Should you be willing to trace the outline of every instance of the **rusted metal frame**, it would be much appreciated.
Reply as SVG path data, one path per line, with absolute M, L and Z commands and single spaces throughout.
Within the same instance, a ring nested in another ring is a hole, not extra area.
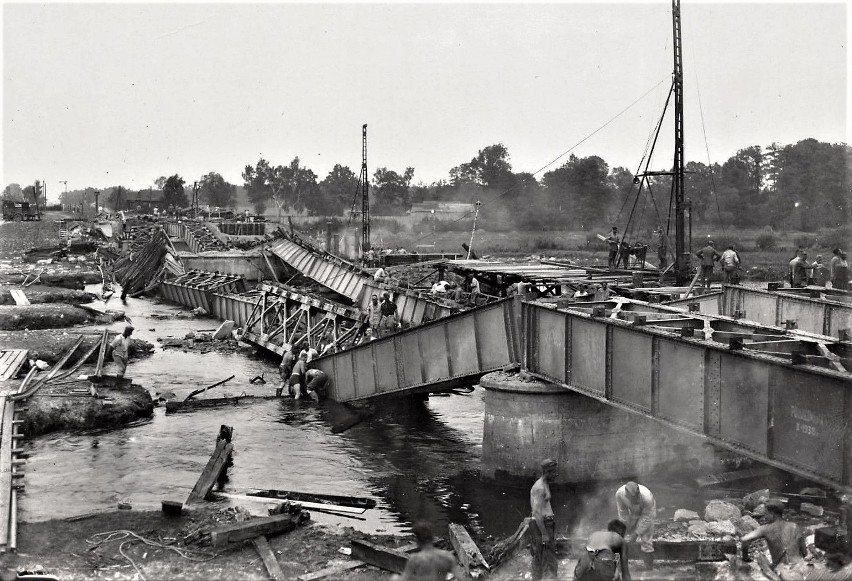
M 268 309 L 267 305 L 268 301 L 268 293 L 263 292 L 261 298 L 262 302 L 262 306 L 261 311 L 259 318 L 260 328 L 260 334 L 263 335 L 265 334 L 265 316 Z
M 455 362 L 453 361 L 452 348 L 451 338 L 449 329 L 449 325 L 442 325 L 443 327 L 445 344 L 447 356 L 447 366 L 449 375 L 452 376 L 454 373 L 454 366 Z
M 611 400 L 613 396 L 613 380 L 612 375 L 613 353 L 613 339 L 614 329 L 613 325 L 607 323 L 605 329 L 605 395 L 607 399 Z
M 272 317 L 269 323 L 269 327 L 267 335 L 267 339 L 270 340 L 282 332 L 286 326 L 286 304 L 279 300 L 274 301 L 274 308 L 272 312 Z
M 573 359 L 572 361 L 573 351 L 572 335 L 573 331 L 573 317 L 565 317 L 564 332 L 565 362 L 565 372 L 564 381 L 566 385 L 571 385 L 572 381 L 572 376 L 571 372 L 573 365 Z
M 651 348 L 652 350 L 651 356 L 652 360 L 651 371 L 651 413 L 655 415 L 659 414 L 660 384 L 660 343 L 662 339 L 657 336 L 653 336 Z
M 252 327 L 253 327 L 256 322 L 255 318 L 257 313 L 261 306 L 262 297 L 258 297 L 257 301 L 255 302 L 253 307 L 248 317 L 244 326 L 244 330 L 247 331 Z
M 305 315 L 305 310 L 301 305 L 296 310 L 281 326 L 279 330 L 285 342 L 290 345 L 294 345 L 298 343 L 294 338 Z
M 291 344 L 297 345 L 304 341 L 309 334 L 310 330 L 309 309 L 311 308 L 307 305 L 303 305 L 299 312 L 299 316 L 295 323 L 289 328 L 291 341 L 287 341 Z M 301 332 L 301 337 L 297 334 Z M 299 328 L 303 326 L 303 330 Z
M 472 317 L 474 341 L 475 352 L 477 367 L 478 368 L 482 367 L 481 332 L 481 326 L 478 322 L 478 317 L 475 312 Z M 511 338 L 509 335 L 509 342 L 511 345 Z

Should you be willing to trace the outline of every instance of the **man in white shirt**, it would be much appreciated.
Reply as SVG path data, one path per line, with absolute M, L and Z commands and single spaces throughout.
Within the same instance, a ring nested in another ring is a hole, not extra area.
M 117 336 L 111 343 L 113 361 L 117 364 L 118 368 L 116 372 L 117 377 L 123 378 L 128 364 L 129 339 L 134 329 L 131 325 L 127 325 L 122 334 Z

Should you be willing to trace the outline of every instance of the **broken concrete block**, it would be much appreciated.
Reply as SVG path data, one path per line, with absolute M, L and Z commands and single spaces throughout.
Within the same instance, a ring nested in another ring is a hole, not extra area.
M 751 511 L 759 505 L 767 502 L 770 497 L 770 489 L 762 489 L 748 494 L 743 498 L 743 502 L 746 509 Z
M 710 500 L 705 510 L 704 515 L 704 519 L 709 522 L 714 521 L 719 521 L 730 520 L 741 517 L 741 512 L 739 508 L 732 504 L 717 500 Z
M 708 524 L 707 522 L 702 521 L 691 521 L 688 528 L 688 535 L 695 537 L 702 538 L 706 537 L 709 533 Z
M 816 517 L 819 517 L 823 515 L 824 511 L 823 507 L 807 502 L 802 502 L 800 508 L 800 512 L 806 513 Z
M 765 515 L 766 513 L 766 506 L 765 504 L 761 504 L 754 508 L 755 509 L 751 511 L 753 517 L 759 518 Z
M 716 522 L 711 522 L 707 523 L 707 529 L 709 533 L 721 536 L 728 535 L 732 535 L 736 534 L 736 529 L 731 520 L 723 520 Z
M 732 520 L 738 534 L 743 535 L 756 529 L 760 526 L 757 520 L 747 514 L 739 519 Z
M 233 330 L 235 322 L 230 320 L 225 320 L 218 328 L 215 332 L 213 336 L 213 340 L 222 340 L 228 338 L 231 334 Z
M 685 509 L 676 509 L 673 519 L 675 521 L 690 521 L 699 520 L 700 518 L 697 512 Z

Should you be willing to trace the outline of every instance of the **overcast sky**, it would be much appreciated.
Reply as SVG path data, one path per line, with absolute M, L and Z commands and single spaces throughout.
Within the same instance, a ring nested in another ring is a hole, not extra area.
M 369 123 L 369 168 L 415 169 L 415 183 L 446 179 L 450 168 L 471 159 L 481 147 L 500 142 L 508 146 L 514 171 L 535 172 L 594 131 L 601 130 L 572 151 L 579 156 L 599 155 L 611 165 L 635 170 L 664 102 L 672 70 L 671 3 L 564 3 L 550 4 L 186 4 L 3 4 L 3 185 L 44 179 L 54 199 L 68 180 L 68 188 L 122 186 L 147 189 L 159 175 L 180 174 L 190 183 L 211 170 L 240 185 L 242 168 L 262 156 L 274 164 L 286 164 L 296 155 L 322 179 L 336 162 L 360 169 L 362 123 Z M 687 160 L 708 161 L 699 97 L 711 160 L 721 163 L 741 147 L 792 142 L 811 137 L 830 142 L 847 141 L 847 3 L 697 3 L 686 0 L 682 6 L 685 79 Z M 671 140 L 659 145 L 656 170 L 671 166 Z M 601 128 L 639 98 L 623 115 Z

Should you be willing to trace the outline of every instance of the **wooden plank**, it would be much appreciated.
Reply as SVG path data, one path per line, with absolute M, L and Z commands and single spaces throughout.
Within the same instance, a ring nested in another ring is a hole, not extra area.
M 14 379 L 21 367 L 27 359 L 28 351 L 24 349 L 7 350 L 0 361 L 0 380 L 7 380 Z
M 226 498 L 256 502 L 262 502 L 266 504 L 281 504 L 285 502 L 292 502 L 297 503 L 306 509 L 323 509 L 336 511 L 342 513 L 359 515 L 364 513 L 366 509 L 362 507 L 355 507 L 322 503 L 317 503 L 305 501 L 287 500 L 265 497 L 222 492 L 217 492 L 215 496 Z
M 26 306 L 31 304 L 22 289 L 10 289 L 10 292 L 16 304 L 22 306 Z
M 727 559 L 726 554 L 737 554 L 736 541 L 695 540 L 691 541 L 677 541 L 653 540 L 655 560 L 692 562 L 705 561 L 723 561 Z M 557 549 L 567 552 L 569 556 L 576 557 L 586 550 L 586 539 L 556 537 Z M 630 560 L 643 560 L 643 554 L 639 543 L 630 543 L 628 551 Z
M 9 541 L 9 528 L 11 513 L 12 465 L 11 463 L 12 457 L 11 451 L 13 446 L 12 430 L 13 426 L 12 422 L 14 414 L 14 403 L 3 397 L 2 427 L 0 427 L 0 545 L 7 545 Z
M 349 563 L 329 567 L 310 573 L 305 574 L 298 577 L 298 581 L 315 581 L 330 576 L 338 577 L 341 573 L 368 565 L 362 561 L 355 560 Z M 415 542 L 397 549 L 404 553 L 410 553 L 416 550 L 418 546 Z
M 261 557 L 268 572 L 270 577 L 274 581 L 284 581 L 285 577 L 275 556 L 271 550 L 265 536 L 258 536 L 253 539 L 252 542 L 256 550 Z
M 97 361 L 95 372 L 94 376 L 101 376 L 103 368 L 105 356 L 107 348 L 109 342 L 107 329 L 104 329 L 101 340 L 100 348 Z
M 373 565 L 385 570 L 400 574 L 404 571 L 408 558 L 406 554 L 396 549 L 385 548 L 366 541 L 356 540 L 351 540 L 352 557 L 368 564 Z
M 282 514 L 225 525 L 210 531 L 212 547 L 218 548 L 252 539 L 259 536 L 275 534 L 292 531 L 296 526 L 296 521 L 292 515 L 286 514 Z
M 699 487 L 705 487 L 721 483 L 768 475 L 772 470 L 768 467 L 759 467 L 708 475 L 696 478 L 695 481 Z
M 474 578 L 480 577 L 490 569 L 488 565 L 477 546 L 463 525 L 453 523 L 449 523 L 449 534 L 450 540 L 459 561 L 468 575 Z
M 219 440 L 215 450 L 190 494 L 185 504 L 189 505 L 195 503 L 203 501 L 208 495 L 219 478 L 220 474 L 226 467 L 228 459 L 232 453 L 233 447 L 231 443 L 224 440 Z

